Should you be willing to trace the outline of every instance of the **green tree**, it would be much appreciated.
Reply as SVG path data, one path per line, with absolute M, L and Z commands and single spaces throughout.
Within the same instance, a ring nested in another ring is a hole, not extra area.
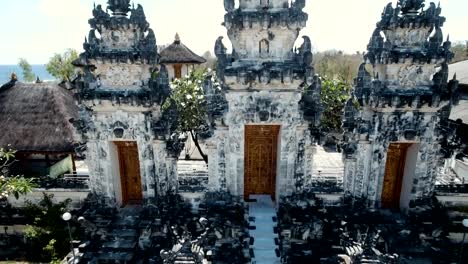
M 24 82 L 25 81 L 28 82 L 34 82 L 35 80 L 35 75 L 32 71 L 32 67 L 31 66 L 27 60 L 23 58 L 20 58 L 18 64 L 18 66 L 22 69 Z
M 53 76 L 60 80 L 64 82 L 70 82 L 76 68 L 71 63 L 78 58 L 78 51 L 70 49 L 61 54 L 56 53 L 50 60 L 46 66 L 47 71 Z
M 14 151 L 10 149 L 0 148 L 0 200 L 6 199 L 12 194 L 17 200 L 21 194 L 22 195 L 32 192 L 33 187 L 34 189 L 33 179 L 25 179 L 27 178 L 17 176 L 13 177 L 9 177 L 9 167 L 13 164 L 15 155 Z
M 208 156 L 203 151 L 199 143 L 199 133 L 206 127 L 207 113 L 206 103 L 203 85 L 206 78 L 210 78 L 214 85 L 219 88 L 219 83 L 216 82 L 216 77 L 211 70 L 202 68 L 191 72 L 187 77 L 174 80 L 171 85 L 172 90 L 172 94 L 169 101 L 167 101 L 164 107 L 168 107 L 171 102 L 175 104 L 179 116 L 178 125 L 178 131 L 190 134 L 193 141 L 206 163 L 208 163 Z
M 351 85 L 346 84 L 344 81 L 333 79 L 322 78 L 322 85 L 321 100 L 323 104 L 325 109 L 323 113 L 321 123 L 324 130 L 326 132 L 338 131 L 341 130 L 342 118 L 343 110 L 346 103 L 351 96 L 350 95 L 352 89 Z

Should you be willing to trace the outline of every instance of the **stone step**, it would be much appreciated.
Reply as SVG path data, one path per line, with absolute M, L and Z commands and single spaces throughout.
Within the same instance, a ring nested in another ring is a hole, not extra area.
M 276 211 L 275 206 L 270 196 L 251 196 L 249 200 L 249 217 L 255 221 L 251 221 L 251 225 L 256 228 L 250 231 L 250 236 L 254 238 L 254 242 L 251 247 L 254 253 L 254 259 L 251 263 L 264 264 L 273 264 L 280 263 L 280 259 L 276 255 L 275 251 L 277 247 L 275 243 L 275 239 L 278 235 L 273 232 L 276 224 L 273 220 L 276 216 Z

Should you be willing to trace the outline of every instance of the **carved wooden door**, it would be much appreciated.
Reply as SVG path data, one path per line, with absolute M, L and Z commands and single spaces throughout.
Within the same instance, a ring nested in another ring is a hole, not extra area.
M 275 196 L 277 163 L 277 149 L 280 126 L 254 125 L 249 125 L 245 127 L 245 150 L 244 185 L 244 195 L 247 200 L 251 194 L 270 194 L 274 200 Z
M 401 194 L 406 161 L 407 151 L 411 144 L 391 144 L 388 149 L 383 188 L 382 190 L 381 205 L 384 208 L 394 208 L 396 209 L 400 207 L 400 200 Z
M 118 152 L 120 167 L 120 173 L 122 192 L 122 200 L 124 205 L 130 203 L 140 203 L 142 200 L 142 188 L 137 144 L 136 142 L 115 142 L 118 148 Z

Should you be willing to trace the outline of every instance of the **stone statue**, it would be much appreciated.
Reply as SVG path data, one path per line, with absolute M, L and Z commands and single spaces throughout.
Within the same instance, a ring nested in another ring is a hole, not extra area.
M 93 10 L 93 14 L 94 18 L 99 19 L 105 19 L 109 17 L 109 14 L 108 14 L 103 10 L 102 5 L 97 5 L 95 9 Z
M 108 0 L 108 9 L 112 11 L 115 14 L 127 14 L 130 10 L 130 0 Z
M 401 7 L 401 10 L 404 14 L 409 13 L 414 13 L 418 11 L 420 9 L 424 7 L 424 0 L 399 0 L 397 5 Z
M 391 20 L 394 15 L 394 9 L 391 2 L 385 8 L 382 14 L 382 24 L 386 24 L 390 23 Z
M 223 37 L 221 36 L 216 40 L 215 47 L 215 51 L 214 49 L 215 54 L 218 58 L 223 55 L 226 55 L 226 52 L 227 50 L 222 41 L 223 39 Z
M 303 36 L 303 39 L 304 41 L 300 48 L 300 51 L 301 53 L 312 52 L 312 46 L 310 38 L 307 36 Z
M 136 21 L 140 20 L 144 22 L 146 22 L 146 16 L 143 8 L 142 5 L 138 4 L 137 8 L 132 10 L 132 12 L 130 18 L 132 20 Z
M 226 11 L 229 12 L 233 10 L 234 10 L 235 6 L 235 4 L 234 0 L 224 0 L 224 6 Z
M 305 0 L 297 0 L 293 3 L 293 7 L 301 10 L 305 8 Z

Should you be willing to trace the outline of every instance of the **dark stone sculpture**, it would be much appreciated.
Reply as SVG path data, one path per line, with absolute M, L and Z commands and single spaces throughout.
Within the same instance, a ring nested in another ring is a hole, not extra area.
M 233 11 L 235 7 L 235 3 L 234 0 L 224 0 L 224 7 L 227 12 L 229 12 Z
M 108 9 L 112 11 L 114 14 L 115 15 L 126 15 L 130 10 L 130 0 L 108 0 Z
M 218 79 L 219 77 L 222 81 L 224 78 L 224 71 L 227 65 L 227 55 L 226 53 L 227 49 L 222 42 L 223 38 L 221 35 L 216 41 L 214 50 L 215 56 L 216 56 L 218 60 L 217 73 Z
M 399 0 L 397 4 L 401 7 L 401 11 L 403 12 L 403 14 L 411 13 L 415 13 L 420 9 L 424 7 L 424 1 L 426 0 Z
M 293 8 L 301 10 L 305 8 L 306 1 L 304 0 L 296 0 L 295 2 L 294 0 L 293 7 Z

